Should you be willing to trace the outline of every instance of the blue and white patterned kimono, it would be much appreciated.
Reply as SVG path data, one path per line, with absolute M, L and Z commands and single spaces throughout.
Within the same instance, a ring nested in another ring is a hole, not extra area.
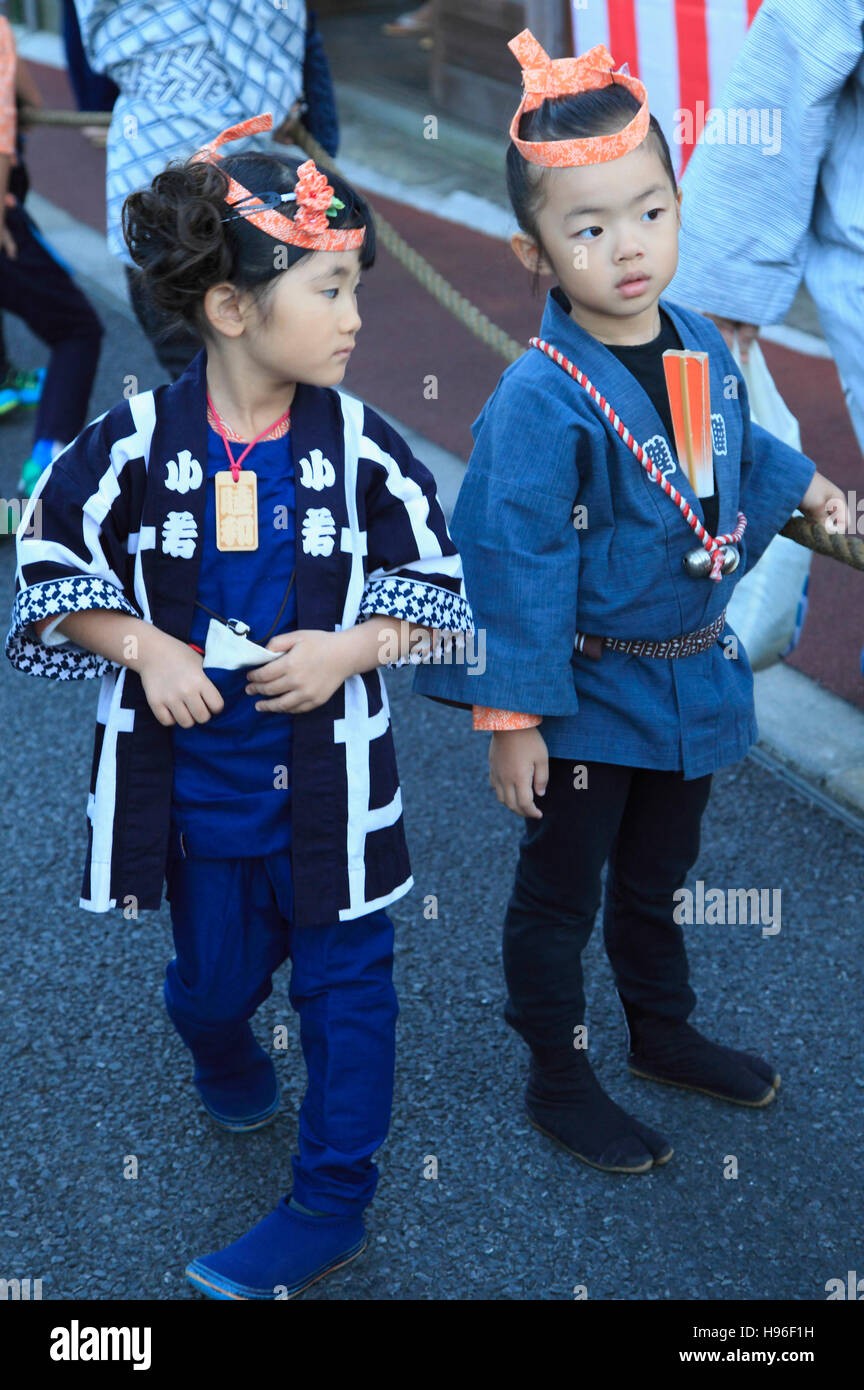
M 149 184 L 172 158 L 184 159 L 226 127 L 263 111 L 272 111 L 276 128 L 302 91 L 306 35 L 306 6 L 302 0 L 264 0 L 103 0 L 75 0 L 83 43 L 90 67 L 111 76 L 120 89 L 107 139 L 107 236 L 109 250 L 127 264 L 132 264 L 120 227 L 121 210 L 126 195 Z M 276 150 L 269 133 L 232 143 L 231 153 Z
M 507 369 L 472 427 L 475 445 L 452 518 L 451 533 L 461 555 L 477 633 L 476 646 L 461 663 L 418 666 L 413 689 L 444 701 L 542 715 L 541 731 L 551 756 L 680 771 L 690 780 L 742 758 L 757 737 L 751 666 L 728 624 L 711 650 L 671 660 L 605 650 L 599 662 L 574 651 L 574 631 L 630 639 L 668 639 L 703 628 L 723 612 L 738 579 L 750 569 L 804 497 L 816 465 L 750 421 L 746 385 L 717 328 L 703 316 L 662 299 L 686 348 L 709 352 L 714 459 L 719 497 L 719 535 L 734 531 L 739 509 L 747 515 L 739 569 L 717 582 L 690 576 L 682 566 L 683 555 L 699 543 L 678 508 L 649 476 L 587 391 L 540 351 L 532 348 Z M 540 334 L 581 369 L 704 521 L 703 513 L 648 395 L 613 354 L 572 320 L 552 291 L 548 297 Z

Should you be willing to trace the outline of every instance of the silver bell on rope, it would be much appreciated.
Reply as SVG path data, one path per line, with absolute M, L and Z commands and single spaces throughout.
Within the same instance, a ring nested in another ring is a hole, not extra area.
M 693 577 L 700 578 L 707 578 L 710 574 L 713 562 L 711 554 L 701 545 L 686 553 L 683 559 L 683 566 L 687 573 Z M 740 563 L 740 555 L 737 546 L 727 544 L 722 547 L 723 557 L 721 572 L 726 575 L 735 571 Z

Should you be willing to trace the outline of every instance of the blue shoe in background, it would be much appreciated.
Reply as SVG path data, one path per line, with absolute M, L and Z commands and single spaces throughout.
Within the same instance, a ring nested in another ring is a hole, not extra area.
M 0 382 L 0 419 L 21 405 L 30 406 L 37 404 L 41 396 L 46 370 L 42 368 L 32 371 L 21 370 L 10 365 L 5 376 Z
M 221 1300 L 268 1300 L 293 1298 L 322 1278 L 355 1259 L 366 1248 L 367 1236 L 361 1216 L 307 1215 L 290 1207 L 290 1197 L 284 1197 L 275 1210 L 237 1241 L 221 1250 L 193 1260 L 186 1268 L 186 1276 L 198 1291 L 210 1298 Z
M 17 408 L 20 403 L 18 391 L 14 383 L 15 372 L 11 368 L 0 383 L 0 419 Z
M 17 373 L 18 381 L 18 396 L 20 405 L 30 406 L 38 404 L 41 397 L 47 369 L 43 367 L 32 371 L 22 371 Z

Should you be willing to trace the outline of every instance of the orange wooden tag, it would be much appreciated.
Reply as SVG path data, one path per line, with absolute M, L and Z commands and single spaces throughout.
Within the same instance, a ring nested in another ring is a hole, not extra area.
M 215 479 L 216 522 L 216 548 L 221 551 L 252 551 L 258 548 L 257 478 L 253 470 L 241 469 L 236 484 L 230 470 L 216 472 Z
M 714 492 L 713 471 L 713 447 L 710 406 L 709 362 L 707 353 L 693 350 L 665 350 L 663 356 L 678 462 L 686 471 L 692 488 L 698 497 L 710 496 Z

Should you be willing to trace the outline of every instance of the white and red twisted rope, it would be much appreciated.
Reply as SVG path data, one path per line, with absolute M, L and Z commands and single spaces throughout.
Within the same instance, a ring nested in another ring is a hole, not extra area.
M 602 409 L 621 438 L 634 453 L 640 463 L 654 482 L 658 484 L 679 508 L 682 514 L 704 547 L 712 557 L 711 579 L 718 582 L 722 578 L 723 546 L 741 540 L 748 521 L 743 512 L 738 512 L 738 524 L 732 533 L 716 537 L 711 537 L 686 500 L 675 487 L 670 484 L 636 441 L 607 401 L 582 372 L 559 351 L 543 339 L 532 336 L 529 345 L 542 351 L 561 367 L 585 389 Z

